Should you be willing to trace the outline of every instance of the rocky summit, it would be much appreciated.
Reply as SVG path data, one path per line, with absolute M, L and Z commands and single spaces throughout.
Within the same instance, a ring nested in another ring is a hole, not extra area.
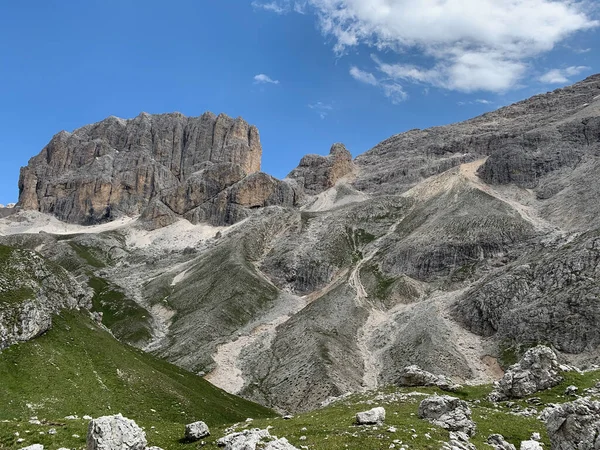
M 595 448 L 573 436 L 594 436 L 598 428 L 600 289 L 600 74 L 572 86 L 539 95 L 465 122 L 395 135 L 354 159 L 343 144 L 334 144 L 327 155 L 306 155 L 283 181 L 260 171 L 261 147 L 257 129 L 240 119 L 207 113 L 195 119 L 173 114 L 139 116 L 129 121 L 112 117 L 70 133 L 61 132 L 21 171 L 19 204 L 0 219 L 2 261 L 0 317 L 2 356 L 18 354 L 52 333 L 55 314 L 91 314 L 92 328 L 107 331 L 119 340 L 202 377 L 226 391 L 232 403 L 244 397 L 246 412 L 254 401 L 285 415 L 269 435 L 269 410 L 261 408 L 261 423 L 204 420 L 207 412 L 173 403 L 176 413 L 162 411 L 171 434 L 163 440 L 152 433 L 148 402 L 141 406 L 148 442 L 180 442 L 187 424 L 204 423 L 211 433 L 196 438 L 231 448 L 248 442 L 273 448 L 345 448 L 348 442 L 360 443 L 355 448 L 541 448 Z M 102 383 L 147 379 L 148 373 L 129 374 L 125 365 L 97 374 Z M 21 416 L 28 406 L 12 406 L 6 420 Z M 369 414 L 363 425 L 356 426 L 356 413 Z M 325 439 L 319 420 L 333 431 Z M 115 415 L 102 406 L 94 414 Z
M 125 215 L 143 214 L 148 219 L 156 219 L 158 226 L 168 225 L 180 215 L 194 222 L 205 221 L 217 224 L 230 224 L 245 217 L 244 209 L 271 204 L 294 205 L 294 196 L 291 188 L 260 172 L 262 150 L 258 130 L 240 118 L 233 119 L 223 114 L 217 116 L 209 112 L 195 118 L 189 118 L 177 113 L 157 115 L 142 114 L 131 120 L 110 117 L 98 123 L 80 128 L 72 133 L 63 131 L 54 136 L 48 145 L 22 169 L 19 184 L 19 205 L 24 209 L 50 213 L 60 219 L 71 223 L 92 224 L 110 220 Z

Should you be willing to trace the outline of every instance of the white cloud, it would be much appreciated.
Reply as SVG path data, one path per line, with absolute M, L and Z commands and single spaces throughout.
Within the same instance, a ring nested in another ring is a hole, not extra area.
M 253 1 L 251 5 L 252 5 L 253 8 L 258 9 L 263 9 L 267 11 L 273 12 L 277 14 L 283 14 L 289 11 L 285 8 L 285 7 L 274 1 L 266 3 L 256 2 L 258 1 Z
M 384 94 L 392 103 L 397 104 L 404 101 L 408 98 L 408 94 L 404 90 L 402 86 L 389 78 L 379 79 L 376 76 L 369 72 L 364 71 L 352 65 L 349 72 L 354 79 L 360 82 L 373 86 L 377 86 L 382 89 Z
M 278 84 L 281 83 L 277 80 L 272 79 L 272 78 L 265 74 L 259 74 L 254 76 L 254 80 L 255 84 Z
M 329 113 L 333 110 L 333 105 L 319 101 L 313 104 L 309 104 L 308 107 L 318 113 L 321 119 L 325 119 Z
M 389 98 L 392 103 L 397 104 L 407 100 L 408 95 L 403 89 L 401 85 L 394 83 L 386 83 L 381 85 L 383 89 L 385 96 Z
M 311 10 L 315 12 L 323 34 L 332 38 L 334 50 L 340 55 L 361 44 L 370 46 L 386 53 L 391 62 L 377 66 L 382 71 L 388 70 L 393 73 L 392 77 L 464 92 L 481 91 L 503 92 L 515 87 L 532 70 L 531 59 L 548 52 L 576 32 L 597 27 L 600 23 L 590 17 L 595 0 L 306 0 Z M 415 53 L 431 62 L 427 66 L 406 64 L 406 59 Z M 282 0 L 277 4 L 289 9 L 293 1 Z
M 352 66 L 349 73 L 355 79 L 363 83 L 369 84 L 374 86 L 378 84 L 376 77 L 371 73 L 363 71 L 356 67 Z
M 253 1 L 251 4 L 253 8 L 257 9 L 261 9 L 279 14 L 286 14 L 293 11 L 294 12 L 302 14 L 305 14 L 307 5 L 307 0 L 296 1 L 288 0 L 284 0 L 280 1 L 275 1 L 265 2 Z
M 572 66 L 562 69 L 554 69 L 550 70 L 544 74 L 540 78 L 539 76 L 539 81 L 546 84 L 561 84 L 569 82 L 569 78 L 580 74 L 585 71 L 590 70 L 590 67 L 584 66 Z
M 487 105 L 493 104 L 493 102 L 489 100 L 485 99 L 476 99 L 475 102 L 480 104 Z

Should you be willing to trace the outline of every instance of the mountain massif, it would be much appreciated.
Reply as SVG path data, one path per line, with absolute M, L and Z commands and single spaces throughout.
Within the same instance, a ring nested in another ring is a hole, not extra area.
M 193 119 L 178 114 L 142 115 L 128 121 L 112 117 L 70 133 L 61 132 L 20 172 L 18 212 L 0 220 L 0 244 L 21 249 L 13 258 L 41 258 L 62 271 L 54 271 L 70 286 L 68 307 L 89 307 L 116 337 L 202 376 L 227 391 L 282 411 L 295 412 L 312 410 L 330 397 L 397 383 L 404 367 L 412 365 L 465 382 L 490 382 L 500 378 L 509 361 L 540 342 L 553 346 L 563 362 L 583 366 L 599 362 L 600 326 L 600 74 L 572 86 L 534 97 L 462 123 L 395 135 L 354 159 L 342 144 L 334 144 L 328 156 L 308 155 L 283 181 L 260 172 L 261 146 L 257 129 L 242 120 L 208 113 Z M 3 345 L 8 345 L 24 334 L 2 332 Z M 33 299 L 46 294 L 37 289 L 20 293 Z M 22 275 L 24 287 L 34 286 Z M 26 307 L 17 302 L 10 311 Z

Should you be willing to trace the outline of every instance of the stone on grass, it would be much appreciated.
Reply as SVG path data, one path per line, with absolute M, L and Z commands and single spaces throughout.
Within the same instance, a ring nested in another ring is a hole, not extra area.
M 198 421 L 193 423 L 187 424 L 185 427 L 185 439 L 189 441 L 196 441 L 201 439 L 210 435 L 209 427 L 202 421 Z
M 543 346 L 538 346 L 528 350 L 519 362 L 510 367 L 499 381 L 495 383 L 494 391 L 490 395 L 490 400 L 495 401 L 501 401 L 509 399 L 520 398 L 530 395 L 536 392 L 551 388 L 559 384 L 562 380 L 560 373 L 560 367 L 557 361 L 556 354 L 550 348 Z
M 525 440 L 527 441 L 522 441 L 520 445 L 520 450 L 543 450 L 543 448 L 539 442 L 534 440 Z
M 450 431 L 463 432 L 471 437 L 475 432 L 476 426 L 471 417 L 471 411 L 466 402 L 457 398 L 447 395 L 439 396 L 435 395 L 425 399 L 420 403 L 418 411 L 419 417 L 444 428 Z
M 112 416 L 105 416 L 91 420 L 88 427 L 87 442 L 87 450 L 145 450 L 147 443 L 145 433 L 134 421 L 117 414 Z
M 370 410 L 357 413 L 356 416 L 356 421 L 357 425 L 379 425 L 383 423 L 385 419 L 385 409 L 382 407 L 377 407 Z
M 505 440 L 503 436 L 499 434 L 493 434 L 487 437 L 487 443 L 491 446 L 496 450 L 516 450 L 516 447 Z
M 40 444 L 35 444 L 19 449 L 22 450 L 44 450 L 44 446 Z

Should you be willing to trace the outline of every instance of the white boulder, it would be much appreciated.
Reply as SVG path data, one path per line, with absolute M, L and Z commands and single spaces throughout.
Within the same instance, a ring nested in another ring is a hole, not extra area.
M 145 433 L 134 421 L 117 414 L 112 416 L 105 416 L 92 420 L 88 426 L 87 443 L 87 450 L 144 450 L 147 445 Z

